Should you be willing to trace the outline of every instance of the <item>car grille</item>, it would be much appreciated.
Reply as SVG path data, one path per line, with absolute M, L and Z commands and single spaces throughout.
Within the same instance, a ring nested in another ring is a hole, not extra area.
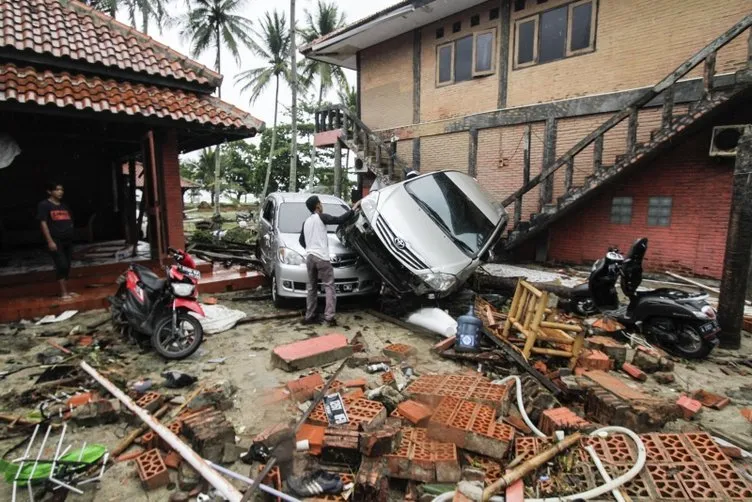
M 341 268 L 352 267 L 356 265 L 357 261 L 357 255 L 339 255 L 337 260 L 331 261 L 333 268 Z
M 395 243 L 398 239 L 397 235 L 393 232 L 382 218 L 378 217 L 375 223 L 374 229 L 375 229 L 383 243 L 392 254 L 397 257 L 412 268 L 416 270 L 424 270 L 429 267 L 414 253 L 406 247 L 402 248 L 397 247 Z

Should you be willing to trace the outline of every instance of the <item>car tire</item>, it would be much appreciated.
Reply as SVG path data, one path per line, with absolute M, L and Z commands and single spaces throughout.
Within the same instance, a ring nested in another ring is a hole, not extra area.
M 289 304 L 286 298 L 280 296 L 278 292 L 278 285 L 276 275 L 272 273 L 271 280 L 271 288 L 272 302 L 276 308 L 284 308 Z

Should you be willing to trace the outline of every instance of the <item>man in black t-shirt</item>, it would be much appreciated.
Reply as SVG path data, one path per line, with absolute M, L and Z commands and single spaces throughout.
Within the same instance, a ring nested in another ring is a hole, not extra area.
M 72 257 L 73 221 L 70 210 L 62 201 L 64 190 L 63 186 L 56 182 L 49 182 L 47 188 L 48 198 L 40 202 L 37 209 L 37 218 L 40 222 L 40 226 L 55 267 L 57 279 L 60 285 L 61 297 L 69 300 L 73 295 L 67 291 L 67 285 Z

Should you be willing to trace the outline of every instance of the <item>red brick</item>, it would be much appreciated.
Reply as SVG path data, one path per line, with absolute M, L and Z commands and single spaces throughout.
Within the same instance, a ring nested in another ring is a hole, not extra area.
M 400 361 L 404 360 L 418 352 L 416 348 L 405 344 L 398 343 L 396 344 L 392 344 L 384 348 L 382 351 L 384 355 L 393 359 Z
M 156 392 L 148 392 L 141 397 L 135 402 L 138 406 L 152 413 L 153 413 L 161 406 L 164 401 L 164 397 L 160 394 Z
M 752 422 L 752 409 L 750 408 L 745 408 L 740 410 L 741 415 L 747 420 L 747 421 Z
M 163 456 L 163 460 L 165 464 L 168 468 L 177 469 L 181 463 L 182 459 L 179 453 L 173 450 Z
M 272 354 L 272 364 L 286 371 L 302 370 L 314 366 L 320 366 L 347 357 L 352 354 L 353 348 L 349 345 L 348 340 L 343 334 L 330 334 L 324 336 L 312 338 L 276 347 Z
M 752 317 L 746 317 L 746 315 L 743 319 L 743 330 L 749 332 L 747 333 L 752 333 Z
M 358 387 L 362 387 L 362 388 L 366 387 L 368 383 L 366 379 L 364 378 L 359 378 L 357 379 L 348 380 L 344 382 L 343 382 L 345 387 L 349 388 Z
M 352 399 L 360 399 L 365 397 L 365 393 L 363 389 L 361 388 L 354 388 L 356 389 L 350 391 L 343 394 L 343 397 L 348 397 Z
M 689 397 L 683 394 L 675 403 L 681 408 L 684 418 L 688 420 L 695 416 L 702 408 L 702 403 Z
M 522 479 L 519 479 L 507 487 L 505 495 L 505 502 L 524 502 L 524 483 Z
M 560 407 L 543 411 L 540 418 L 539 429 L 546 434 L 551 435 L 558 430 L 569 431 L 582 430 L 587 428 L 592 424 L 577 415 L 569 409 L 565 407 Z
M 598 350 L 587 349 L 579 356 L 577 364 L 578 366 L 587 370 L 598 370 L 607 371 L 613 368 L 613 363 L 606 354 Z
M 152 490 L 167 485 L 170 480 L 167 468 L 160 454 L 159 450 L 155 449 L 151 449 L 136 458 L 137 469 L 140 479 L 146 490 Z
M 302 424 L 296 435 L 296 441 L 309 440 L 310 449 L 309 452 L 314 455 L 320 455 L 322 450 L 324 435 L 326 430 L 326 426 L 319 426 L 308 424 Z
M 83 393 L 79 393 L 69 398 L 66 402 L 66 407 L 71 408 L 84 405 L 95 401 L 99 399 L 99 396 L 94 392 L 85 392 Z
M 390 477 L 413 480 L 423 482 L 456 483 L 460 478 L 461 473 L 458 458 L 457 449 L 454 444 L 430 439 L 426 429 L 416 428 L 403 428 L 402 434 L 398 448 L 393 452 L 384 456 L 386 460 L 386 467 Z
M 313 374 L 301 377 L 296 380 L 287 381 L 286 388 L 290 391 L 292 398 L 299 402 L 307 401 L 313 397 L 318 386 L 323 386 L 325 383 L 323 379 L 319 373 L 313 373 Z
M 637 367 L 629 363 L 625 362 L 622 366 L 622 370 L 628 374 L 633 378 L 639 381 L 647 381 L 647 375 L 641 370 Z
M 399 404 L 397 408 L 401 416 L 405 418 L 414 424 L 418 424 L 427 419 L 432 415 L 432 410 L 427 406 L 414 400 L 407 400 Z
M 431 349 L 436 353 L 441 353 L 453 347 L 454 347 L 456 340 L 456 336 L 452 336 L 447 338 L 446 338 L 439 342 L 434 345 Z
M 701 402 L 703 406 L 719 410 L 723 409 L 730 403 L 730 399 L 728 397 L 717 394 L 700 389 L 701 390 L 694 391 L 691 396 L 692 398 Z

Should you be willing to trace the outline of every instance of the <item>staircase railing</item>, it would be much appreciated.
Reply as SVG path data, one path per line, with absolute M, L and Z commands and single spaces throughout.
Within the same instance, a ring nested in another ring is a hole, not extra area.
M 717 52 L 740 35 L 752 25 L 752 14 L 749 14 L 724 33 L 688 59 L 656 85 L 632 101 L 627 107 L 616 113 L 575 145 L 534 177 L 526 180 L 522 187 L 501 202 L 506 207 L 515 202 L 515 215 L 513 229 L 518 227 L 521 217 L 522 199 L 524 195 L 550 177 L 562 167 L 566 168 L 564 180 L 565 193 L 569 193 L 572 189 L 574 166 L 574 157 L 594 142 L 593 171 L 597 172 L 601 169 L 604 135 L 624 120 L 628 118 L 626 159 L 635 154 L 638 146 L 637 139 L 638 112 L 659 94 L 664 93 L 662 114 L 661 131 L 667 131 L 671 126 L 674 102 L 674 84 L 704 61 L 703 83 L 704 87 L 704 98 L 708 97 L 713 89 L 713 82 Z M 748 43 L 748 69 L 752 58 L 752 29 Z M 545 203 L 553 202 L 549 199 Z
M 338 130 L 343 131 L 339 139 L 363 161 L 365 167 L 387 182 L 393 182 L 403 177 L 409 170 L 409 166 L 398 159 L 391 145 L 386 143 L 358 118 L 356 114 L 346 107 L 339 105 L 331 105 L 320 109 L 315 112 L 315 129 L 316 133 Z

